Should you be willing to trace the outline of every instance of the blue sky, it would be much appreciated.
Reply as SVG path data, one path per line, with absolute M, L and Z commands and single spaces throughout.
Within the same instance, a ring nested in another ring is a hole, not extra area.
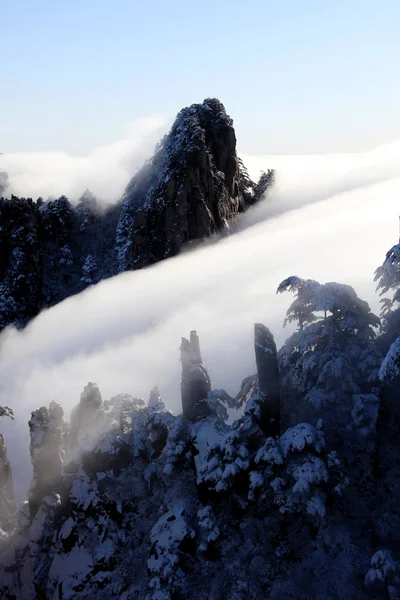
M 181 107 L 211 96 L 218 96 L 234 119 L 240 150 L 253 154 L 343 152 L 364 150 L 400 137 L 400 38 L 398 31 L 400 20 L 400 1 L 284 0 L 280 2 L 265 0 L 204 0 L 197 2 L 178 0 L 112 0 L 0 0 L 1 18 L 0 53 L 0 151 L 63 151 L 83 155 L 98 146 L 123 138 L 130 124 L 137 119 L 157 115 L 174 116 Z

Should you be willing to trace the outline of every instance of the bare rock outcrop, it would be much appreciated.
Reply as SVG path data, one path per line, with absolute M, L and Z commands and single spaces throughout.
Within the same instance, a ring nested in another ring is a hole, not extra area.
M 211 382 L 206 368 L 202 360 L 198 334 L 194 331 L 190 331 L 190 341 L 183 337 L 180 348 L 181 352 L 182 376 L 181 386 L 182 408 L 184 417 L 193 421 L 204 416 L 208 415 L 211 411 L 206 399 L 211 389 Z
M 8 459 L 6 445 L 3 437 L 0 433 L 0 529 L 6 532 L 12 528 L 15 520 L 16 508 L 14 500 L 11 467 Z
M 228 229 L 236 216 L 256 201 L 264 192 L 272 180 L 272 172 L 264 175 L 260 187 L 251 181 L 238 159 L 236 151 L 236 138 L 232 120 L 227 114 L 222 103 L 216 99 L 207 99 L 201 104 L 195 104 L 182 110 L 178 115 L 169 134 L 161 141 L 154 156 L 131 181 L 127 188 L 120 220 L 120 269 L 140 268 L 176 254 L 189 242 L 205 238 Z
M 260 398 L 259 402 L 260 406 L 260 427 L 269 435 L 278 436 L 280 432 L 280 412 L 281 402 L 279 372 L 276 346 L 273 335 L 269 329 L 262 324 L 256 323 L 254 327 L 255 340 L 254 340 Z
M 82 391 L 79 404 L 73 410 L 71 414 L 69 433 L 69 448 L 73 449 L 80 445 L 93 435 L 99 427 L 104 417 L 104 412 L 102 409 L 103 400 L 98 385 L 95 383 L 89 382 Z
M 29 495 L 29 502 L 32 515 L 36 513 L 44 497 L 51 494 L 60 492 L 62 485 L 61 473 L 65 454 L 65 425 L 63 417 L 64 412 L 62 408 L 57 402 L 53 401 L 48 408 L 42 407 L 31 413 L 29 424 L 31 442 L 30 448 L 34 477 Z

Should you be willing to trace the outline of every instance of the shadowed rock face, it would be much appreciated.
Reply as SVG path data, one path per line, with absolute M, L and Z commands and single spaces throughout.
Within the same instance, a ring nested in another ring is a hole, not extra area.
M 276 345 L 272 334 L 269 329 L 262 324 L 255 324 L 254 328 L 255 340 L 255 351 L 259 386 L 260 422 L 260 426 L 266 434 L 274 436 L 279 435 L 280 429 L 280 387 L 278 363 Z
M 42 407 L 33 412 L 29 424 L 31 440 L 30 448 L 34 477 L 29 496 L 29 502 L 32 514 L 35 513 L 46 495 L 59 492 L 61 488 L 61 474 L 65 450 L 64 438 L 65 428 L 63 417 L 63 409 L 58 403 L 53 401 L 48 408 Z
M 239 213 L 258 200 L 272 181 L 272 172 L 263 175 L 259 186 L 250 180 L 246 171 L 239 163 L 236 151 L 236 138 L 232 120 L 227 114 L 221 102 L 216 99 L 207 99 L 201 104 L 195 104 L 182 110 L 178 115 L 169 134 L 161 141 L 154 156 L 133 178 L 127 187 L 118 228 L 117 240 L 120 270 L 140 268 L 176 254 L 189 242 L 203 239 L 221 231 L 228 230 L 230 224 Z
M 191 331 L 189 340 L 182 338 L 181 349 L 182 379 L 181 386 L 182 406 L 183 414 L 187 419 L 192 420 L 205 416 L 211 412 L 206 400 L 208 394 L 211 390 L 211 382 L 206 368 L 203 363 L 200 350 L 199 339 L 196 331 Z
M 7 451 L 4 438 L 0 433 L 0 528 L 5 531 L 6 531 L 12 528 L 16 511 L 14 500 L 12 477 L 10 464 L 7 455 Z
M 96 430 L 103 417 L 102 404 L 102 397 L 99 389 L 96 383 L 89 382 L 81 394 L 80 401 L 78 405 L 74 408 L 71 414 L 71 422 L 69 432 L 69 445 L 71 449 L 75 448 L 79 443 L 83 441 Z

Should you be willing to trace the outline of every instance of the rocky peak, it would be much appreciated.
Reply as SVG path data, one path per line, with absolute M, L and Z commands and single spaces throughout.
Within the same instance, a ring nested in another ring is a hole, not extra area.
M 276 345 L 272 333 L 267 327 L 262 324 L 256 323 L 254 327 L 254 332 L 255 338 L 254 343 L 258 377 L 260 402 L 260 426 L 267 435 L 278 436 L 280 431 L 280 410 L 281 402 L 280 391 L 279 370 Z
M 63 418 L 64 412 L 62 408 L 57 402 L 53 401 L 48 408 L 42 407 L 31 413 L 29 424 L 31 442 L 30 448 L 34 477 L 29 496 L 29 503 L 33 514 L 35 514 L 44 497 L 49 494 L 59 492 L 61 487 L 61 475 L 65 450 L 65 426 Z
M 0 530 L 7 531 L 13 527 L 16 510 L 15 506 L 13 490 L 12 477 L 10 464 L 7 455 L 7 451 L 3 435 L 0 434 Z
M 254 345 L 257 370 L 256 374 L 246 377 L 242 382 L 241 388 L 235 399 L 239 406 L 245 406 L 244 415 L 241 421 L 240 429 L 243 434 L 254 443 L 258 443 L 267 436 L 277 437 L 280 433 L 281 409 L 281 397 L 279 368 L 277 350 L 273 335 L 265 325 L 256 322 L 254 326 Z
M 237 215 L 259 200 L 273 181 L 273 172 L 263 173 L 258 183 L 251 180 L 245 166 L 237 156 L 235 131 L 222 103 L 216 99 L 206 99 L 203 103 L 195 104 L 180 111 L 170 131 L 158 144 L 153 155 L 130 181 L 120 202 L 104 208 L 99 205 L 90 191 L 86 190 L 75 207 L 65 196 L 51 199 L 0 198 L 0 330 L 10 324 L 22 327 L 43 309 L 56 304 L 69 296 L 120 272 L 144 267 L 177 254 L 181 250 L 217 233 L 231 231 Z M 0 172 L 0 192 L 5 189 Z
M 130 268 L 139 268 L 176 254 L 188 242 L 202 239 L 218 232 L 228 229 L 233 219 L 255 201 L 256 185 L 249 180 L 247 173 L 240 167 L 236 151 L 236 138 L 232 120 L 219 100 L 207 99 L 201 104 L 195 104 L 182 110 L 178 115 L 169 133 L 159 144 L 153 157 L 131 181 L 127 187 L 119 224 L 117 239 L 120 271 Z M 265 191 L 267 186 L 263 185 L 259 190 Z
M 199 339 L 196 331 L 190 331 L 190 341 L 182 337 L 181 348 L 182 380 L 181 385 L 182 405 L 183 415 L 190 420 L 194 420 L 204 414 L 209 414 L 210 409 L 206 400 L 208 395 L 211 390 L 211 382 L 206 368 L 202 360 L 200 349 Z
M 158 388 L 156 385 L 150 392 L 148 404 L 148 408 L 149 412 L 158 412 L 162 411 L 162 412 L 166 410 L 165 404 L 162 399 L 160 395 L 160 393 Z
M 71 450 L 83 442 L 97 429 L 104 416 L 104 412 L 102 409 L 102 397 L 98 385 L 95 383 L 89 382 L 82 391 L 79 404 L 73 410 L 71 414 L 71 419 L 69 433 L 69 443 Z

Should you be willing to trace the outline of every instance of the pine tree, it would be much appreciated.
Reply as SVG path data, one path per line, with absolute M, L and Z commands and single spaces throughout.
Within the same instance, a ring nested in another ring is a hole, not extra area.
M 386 352 L 395 339 L 400 335 L 400 243 L 392 247 L 387 253 L 384 261 L 382 265 L 376 269 L 375 274 L 374 281 L 377 281 L 377 291 L 379 290 L 381 296 L 385 295 L 390 291 L 391 296 L 386 296 L 381 299 L 381 331 L 382 335 L 379 341 L 382 349 Z
M 292 276 L 282 282 L 278 288 L 277 292 L 292 291 L 297 295 L 289 309 L 284 323 L 297 321 L 299 329 L 287 341 L 279 354 L 280 365 L 283 375 L 283 380 L 293 386 L 311 402 L 314 407 L 326 405 L 352 394 L 363 392 L 370 382 L 375 381 L 380 360 L 375 341 L 376 335 L 374 329 L 381 322 L 370 310 L 369 304 L 359 298 L 351 286 L 331 282 L 322 285 L 315 281 Z

